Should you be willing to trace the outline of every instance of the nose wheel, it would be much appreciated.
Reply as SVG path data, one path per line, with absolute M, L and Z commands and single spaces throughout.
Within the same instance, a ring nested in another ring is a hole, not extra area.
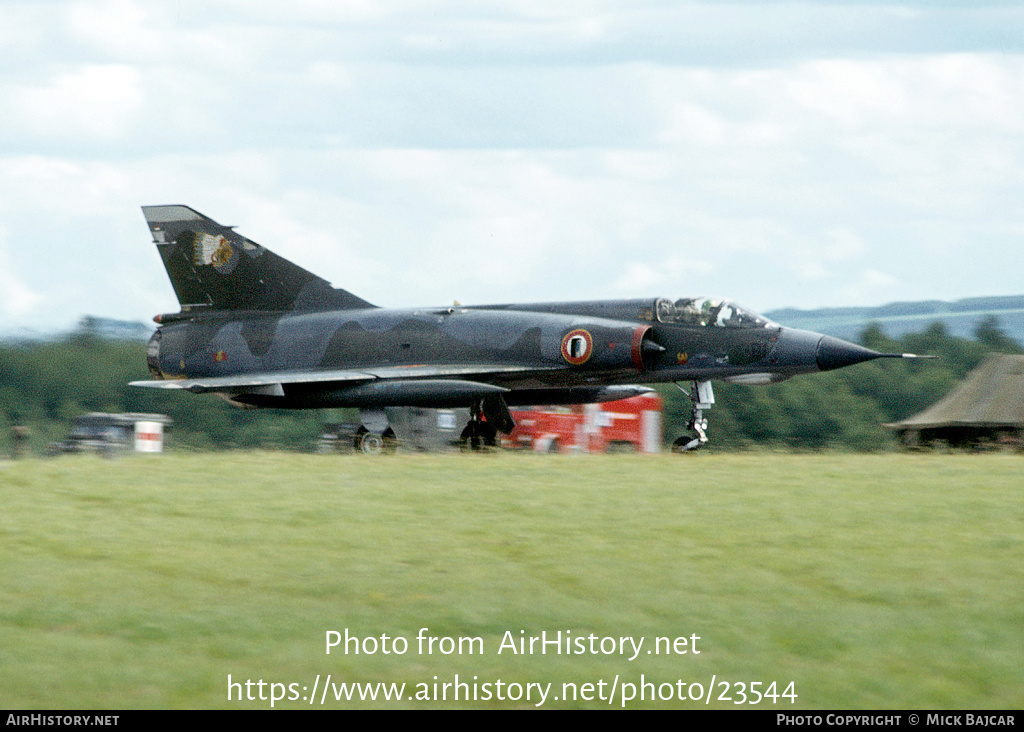
M 707 444 L 708 440 L 706 432 L 708 425 L 708 421 L 703 412 L 711 407 L 715 401 L 711 381 L 692 381 L 689 392 L 676 382 L 676 386 L 691 400 L 691 413 L 686 427 L 691 433 L 679 437 L 673 444 L 671 451 L 681 453 L 697 450 Z

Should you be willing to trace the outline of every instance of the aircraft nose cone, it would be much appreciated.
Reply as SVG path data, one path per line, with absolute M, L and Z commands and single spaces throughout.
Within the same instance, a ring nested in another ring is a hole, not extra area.
M 881 353 L 849 342 L 826 335 L 821 338 L 816 348 L 816 362 L 819 370 L 824 371 L 832 370 L 852 365 L 882 357 Z

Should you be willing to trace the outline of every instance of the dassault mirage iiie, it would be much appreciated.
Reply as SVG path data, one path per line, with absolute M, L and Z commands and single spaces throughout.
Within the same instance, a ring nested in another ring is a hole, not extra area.
M 362 424 L 355 445 L 366 453 L 387 450 L 395 441 L 384 408 L 402 406 L 469 409 L 471 418 L 461 437 L 471 449 L 494 444 L 498 432 L 509 433 L 515 425 L 508 406 L 590 403 L 622 399 L 647 390 L 638 383 L 690 383 L 690 434 L 676 442 L 676 450 L 696 449 L 707 443 L 705 411 L 714 403 L 712 379 L 755 385 L 780 381 L 795 375 L 835 369 L 882 357 L 914 357 L 910 354 L 885 354 L 825 335 L 783 327 L 728 300 L 695 297 L 384 309 L 341 289 L 184 205 L 146 206 L 142 209 L 180 304 L 180 312 L 155 316 L 159 325 L 147 347 L 147 362 L 154 379 L 131 385 L 218 394 L 239 406 L 293 409 L 358 407 Z

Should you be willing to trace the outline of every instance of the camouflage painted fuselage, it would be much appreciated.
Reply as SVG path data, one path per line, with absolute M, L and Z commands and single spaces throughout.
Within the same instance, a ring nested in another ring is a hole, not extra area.
M 815 359 L 816 338 L 811 334 L 774 327 L 732 330 L 657 323 L 651 316 L 653 301 L 619 301 L 602 303 L 541 305 L 531 309 L 493 308 L 453 308 L 398 310 L 375 309 L 281 314 L 249 313 L 229 318 L 207 315 L 162 326 L 154 337 L 150 366 L 158 378 L 191 380 L 271 372 L 355 371 L 389 369 L 399 378 L 404 370 L 413 379 L 452 379 L 463 374 L 476 381 L 515 390 L 531 389 L 525 402 L 514 393 L 505 395 L 508 404 L 577 401 L 574 394 L 536 394 L 535 389 L 745 377 L 752 382 L 767 382 L 818 369 Z M 346 398 L 342 384 L 327 382 L 289 384 L 280 394 L 251 398 L 243 394 L 238 401 L 278 407 L 368 406 L 364 400 Z M 470 406 L 477 394 L 471 390 L 449 390 L 440 384 L 435 399 L 420 393 L 406 401 L 415 405 Z M 608 314 L 622 316 L 633 313 L 634 321 L 597 316 Z M 385 404 L 394 406 L 402 399 L 388 398 Z M 495 369 L 500 364 L 516 370 Z M 576 341 L 579 351 L 569 350 Z

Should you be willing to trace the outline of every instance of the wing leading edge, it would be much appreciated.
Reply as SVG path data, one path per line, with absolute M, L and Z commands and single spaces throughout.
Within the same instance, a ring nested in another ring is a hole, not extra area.
M 502 364 L 466 364 L 462 365 L 435 365 L 385 366 L 354 369 L 264 372 L 222 376 L 179 379 L 134 381 L 130 385 L 139 387 L 190 391 L 196 393 L 215 392 L 228 393 L 238 390 L 246 390 L 277 386 L 304 386 L 338 384 L 339 388 L 356 385 L 361 382 L 414 381 L 421 380 L 441 384 L 456 377 L 490 377 L 495 375 L 523 373 L 541 370 L 546 371 L 563 370 L 560 366 L 545 367 Z M 481 387 L 489 387 L 488 383 L 472 381 L 459 383 L 479 383 Z M 507 391 L 501 387 L 493 387 L 499 390 Z

